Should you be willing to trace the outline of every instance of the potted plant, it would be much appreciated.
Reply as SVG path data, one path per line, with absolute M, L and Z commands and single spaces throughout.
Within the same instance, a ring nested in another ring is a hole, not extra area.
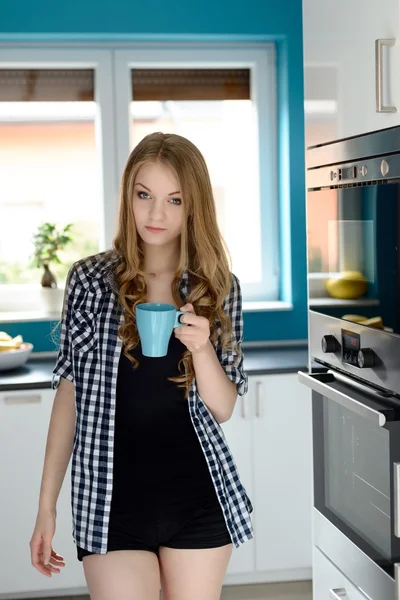
M 55 224 L 46 222 L 40 225 L 33 237 L 34 252 L 31 258 L 33 265 L 44 270 L 41 280 L 41 295 L 49 312 L 59 312 L 63 298 L 63 290 L 58 290 L 56 277 L 49 267 L 53 263 L 62 264 L 57 253 L 63 250 L 72 240 L 70 233 L 73 224 L 68 224 L 62 229 L 58 230 Z

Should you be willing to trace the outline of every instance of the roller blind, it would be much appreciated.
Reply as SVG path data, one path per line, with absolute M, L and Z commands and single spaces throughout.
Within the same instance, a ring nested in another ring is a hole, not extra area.
M 90 69 L 0 69 L 0 102 L 27 102 L 32 101 L 37 102 L 44 101 L 51 102 L 60 101 L 64 102 L 69 101 L 94 101 L 94 70 Z
M 250 99 L 250 69 L 132 69 L 132 97 L 134 101 L 198 100 L 215 100 Z

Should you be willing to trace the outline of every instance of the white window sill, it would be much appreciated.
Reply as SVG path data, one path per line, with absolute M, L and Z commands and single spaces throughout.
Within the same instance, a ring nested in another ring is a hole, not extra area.
M 242 306 L 243 312 L 271 312 L 288 311 L 293 310 L 293 306 L 291 303 L 282 301 L 251 301 L 247 302 L 243 301 Z
M 30 322 L 45 321 L 59 321 L 61 317 L 60 313 L 47 313 L 43 311 L 33 311 L 0 311 L 0 323 Z M 278 301 L 243 302 L 243 312 L 270 312 L 289 311 L 293 309 L 293 305 L 291 303 Z
M 339 299 L 331 297 L 317 297 L 309 299 L 309 308 L 328 307 L 349 307 L 378 306 L 380 303 L 378 299 L 368 298 L 348 299 L 350 300 L 343 299 Z
M 5 312 L 0 312 L 0 323 L 30 322 L 45 321 L 59 321 L 62 316 L 58 313 L 48 313 L 41 311 L 24 311 L 12 312 L 9 311 Z
M 64 285 L 60 284 L 57 288 L 53 289 L 49 288 L 44 288 L 39 284 L 6 284 L 0 285 L 0 322 L 42 321 L 48 321 L 59 320 L 61 316 L 64 292 Z

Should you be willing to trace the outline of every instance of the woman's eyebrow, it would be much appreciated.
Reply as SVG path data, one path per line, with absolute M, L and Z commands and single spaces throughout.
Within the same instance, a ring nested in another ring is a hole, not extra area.
M 147 187 L 141 183 L 140 182 L 136 182 L 138 183 L 135 183 L 135 185 L 140 185 L 148 191 L 151 192 L 151 190 Z M 169 196 L 177 194 L 180 194 L 180 191 L 179 190 L 168 194 Z

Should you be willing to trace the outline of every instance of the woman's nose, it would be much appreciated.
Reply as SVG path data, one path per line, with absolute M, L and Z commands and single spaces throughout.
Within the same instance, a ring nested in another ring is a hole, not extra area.
M 153 201 L 151 204 L 150 211 L 150 215 L 152 219 L 160 219 L 164 217 L 165 213 L 164 208 L 164 204 L 161 202 Z

